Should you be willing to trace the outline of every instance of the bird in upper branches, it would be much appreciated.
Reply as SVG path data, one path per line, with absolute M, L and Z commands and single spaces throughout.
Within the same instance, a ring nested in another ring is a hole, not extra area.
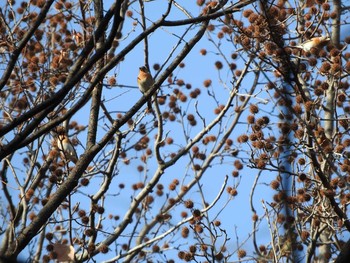
M 139 75 L 138 73 L 137 80 L 138 86 L 140 90 L 143 94 L 147 92 L 147 91 L 151 89 L 155 82 L 147 67 L 143 66 L 139 68 Z M 152 99 L 150 98 L 147 103 L 149 112 L 150 111 L 152 111 Z
M 75 164 L 77 163 L 78 159 L 78 157 L 75 149 L 72 143 L 65 133 L 64 132 L 60 132 L 55 139 L 55 144 L 56 142 L 57 147 L 60 152 L 62 159 L 73 162 Z
M 313 48 L 321 48 L 328 44 L 328 43 L 330 40 L 330 38 L 325 36 L 322 36 L 318 37 L 314 37 L 298 45 L 294 46 L 295 48 L 299 48 L 304 50 L 305 51 L 309 51 Z

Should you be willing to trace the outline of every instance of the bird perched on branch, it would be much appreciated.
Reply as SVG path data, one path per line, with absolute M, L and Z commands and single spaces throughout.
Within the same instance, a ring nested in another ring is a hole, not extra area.
M 143 94 L 150 90 L 154 84 L 155 81 L 154 80 L 148 69 L 144 66 L 143 66 L 139 68 L 139 73 L 137 78 L 138 86 L 140 90 Z M 149 99 L 147 103 L 149 112 L 150 111 L 152 111 L 152 99 Z
M 78 157 L 74 147 L 72 143 L 67 136 L 63 133 L 59 133 L 56 139 L 57 148 L 60 150 L 62 158 L 68 161 L 72 161 L 75 165 L 77 163 L 78 159 Z
M 320 36 L 322 37 L 314 37 L 304 42 L 299 45 L 295 46 L 296 48 L 300 48 L 304 50 L 305 51 L 309 51 L 313 48 L 321 48 L 325 46 L 330 40 L 330 38 L 325 36 Z

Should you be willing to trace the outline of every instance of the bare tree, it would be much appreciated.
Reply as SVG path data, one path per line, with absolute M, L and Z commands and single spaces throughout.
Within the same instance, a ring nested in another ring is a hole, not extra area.
M 174 262 L 178 261 L 213 262 L 249 261 L 256 262 L 328 262 L 332 259 L 346 260 L 346 235 L 350 229 L 347 212 L 350 194 L 348 185 L 350 139 L 348 135 L 348 41 L 340 32 L 347 23 L 348 8 L 340 1 L 264 1 L 250 0 L 237 2 L 197 0 L 196 4 L 171 0 L 165 3 L 154 1 L 51 1 L 35 0 L 18 2 L 9 0 L 0 9 L 0 45 L 1 57 L 0 102 L 2 115 L 0 120 L 1 198 L 1 236 L 0 257 L 14 261 L 21 255 L 28 255 L 32 262 L 66 261 L 145 262 Z M 226 213 L 239 214 L 241 205 L 250 206 L 252 230 L 234 237 L 229 230 L 236 222 Z M 237 202 L 243 180 L 251 180 L 250 200 Z M 244 175 L 253 172 L 256 176 L 253 181 Z M 260 193 L 271 187 L 271 196 Z M 267 229 L 270 234 L 268 238 L 260 236 Z M 199 66 L 198 59 L 210 62 Z

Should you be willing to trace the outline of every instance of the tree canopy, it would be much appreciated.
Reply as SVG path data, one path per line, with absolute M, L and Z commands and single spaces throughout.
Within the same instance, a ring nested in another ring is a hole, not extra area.
M 349 184 L 350 180 L 349 89 L 349 8 L 347 1 L 306 0 L 302 1 L 273 0 L 219 1 L 170 1 L 37 0 L 23 1 L 7 0 L 0 4 L 0 154 L 1 200 L 0 257 L 9 261 L 28 259 L 32 262 L 235 262 L 349 262 L 350 225 L 347 210 L 350 198 Z

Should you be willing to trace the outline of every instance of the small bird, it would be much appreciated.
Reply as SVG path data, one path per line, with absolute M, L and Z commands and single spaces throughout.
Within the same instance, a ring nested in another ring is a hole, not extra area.
M 304 42 L 299 45 L 295 46 L 296 48 L 300 48 L 304 50 L 305 51 L 309 51 L 313 48 L 321 48 L 327 44 L 330 40 L 330 38 L 325 36 L 320 36 L 322 37 L 315 37 L 308 40 Z
M 150 74 L 148 69 L 144 66 L 143 66 L 139 68 L 139 73 L 137 78 L 138 86 L 140 90 L 143 94 L 147 92 L 150 88 L 151 89 L 155 82 L 151 74 Z M 148 110 L 152 111 L 152 101 L 150 98 L 148 102 L 147 101 L 148 106 Z
M 78 157 L 74 147 L 72 143 L 69 139 L 65 134 L 59 134 L 56 139 L 57 146 L 58 148 L 61 152 L 62 159 L 69 160 L 67 161 L 71 161 L 75 164 L 77 163 L 78 159 Z

